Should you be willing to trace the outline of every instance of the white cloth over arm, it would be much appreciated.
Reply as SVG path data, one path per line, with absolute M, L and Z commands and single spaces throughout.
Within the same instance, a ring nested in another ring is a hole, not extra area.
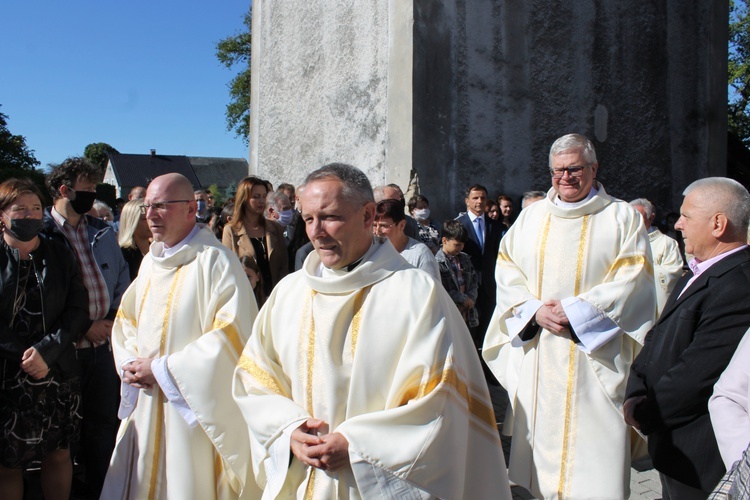
M 730 469 L 733 463 L 742 458 L 742 454 L 750 443 L 750 335 L 746 332 L 732 359 L 714 387 L 714 392 L 709 402 L 709 410 L 712 424 L 722 458 L 727 469 Z

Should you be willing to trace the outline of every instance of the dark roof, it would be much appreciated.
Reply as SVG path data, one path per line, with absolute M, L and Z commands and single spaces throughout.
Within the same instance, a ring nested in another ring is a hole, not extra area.
M 232 183 L 236 185 L 239 181 L 248 176 L 249 167 L 247 159 L 241 158 L 200 157 L 188 157 L 194 171 L 202 186 L 207 187 L 215 183 L 220 188 L 225 188 Z
M 196 188 L 203 187 L 195 173 L 188 158 L 184 156 L 140 154 L 128 154 L 110 153 L 109 156 L 118 185 L 130 187 L 137 186 L 148 186 L 151 180 L 161 175 L 169 173 L 179 173 L 185 176 Z

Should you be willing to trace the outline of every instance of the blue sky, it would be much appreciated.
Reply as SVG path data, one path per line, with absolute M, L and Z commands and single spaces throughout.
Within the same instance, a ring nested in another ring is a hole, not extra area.
M 215 57 L 215 46 L 219 40 L 242 31 L 242 20 L 250 5 L 250 0 L 220 0 L 215 2 L 192 0 L 120 0 L 4 0 L 0 9 L 0 106 L 0 111 L 9 117 L 8 128 L 12 133 L 25 136 L 27 145 L 45 168 L 48 163 L 57 163 L 69 156 L 82 155 L 86 144 L 105 141 L 123 153 L 148 154 L 153 147 L 160 154 L 204 156 L 247 157 L 247 148 L 242 140 L 226 129 L 225 107 L 229 100 L 227 84 L 240 69 L 226 70 Z

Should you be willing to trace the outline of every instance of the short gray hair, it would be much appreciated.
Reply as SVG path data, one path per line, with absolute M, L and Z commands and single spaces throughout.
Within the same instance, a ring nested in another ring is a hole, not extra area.
M 552 145 L 550 150 L 548 163 L 550 168 L 552 167 L 552 161 L 554 157 L 562 153 L 574 150 L 581 150 L 585 161 L 588 163 L 596 163 L 597 161 L 595 149 L 592 142 L 585 136 L 578 134 L 567 134 L 557 139 Z
M 285 193 L 277 191 L 272 191 L 267 194 L 266 200 L 266 210 L 271 207 L 277 210 L 277 204 L 278 200 L 285 200 L 290 203 L 289 197 Z
M 712 201 L 714 207 L 725 215 L 729 221 L 733 236 L 746 241 L 750 216 L 750 194 L 744 186 L 735 180 L 723 177 L 710 177 L 694 181 L 684 191 L 682 195 L 686 196 L 697 189 L 704 194 L 704 198 Z
M 335 179 L 340 181 L 343 185 L 342 193 L 345 198 L 358 205 L 364 205 L 368 203 L 374 203 L 373 190 L 367 176 L 360 170 L 354 166 L 342 163 L 330 163 L 314 171 L 307 176 L 302 186 L 304 188 L 311 182 L 329 179 Z
M 546 197 L 546 192 L 544 191 L 528 191 L 523 193 L 522 198 L 521 200 L 522 204 L 526 201 L 532 199 L 542 199 Z
M 653 204 L 648 200 L 644 198 L 638 198 L 638 199 L 631 200 L 629 204 L 634 207 L 639 206 L 644 208 L 646 215 L 649 220 L 653 220 L 655 213 L 655 208 Z

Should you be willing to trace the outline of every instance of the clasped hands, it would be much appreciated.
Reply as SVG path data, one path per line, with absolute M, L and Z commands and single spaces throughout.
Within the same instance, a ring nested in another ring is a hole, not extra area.
M 151 366 L 152 358 L 136 358 L 136 359 L 128 363 L 123 366 L 123 382 L 140 389 L 148 389 L 157 383 L 152 371 Z
M 349 443 L 343 435 L 336 432 L 328 434 L 328 425 L 324 420 L 310 418 L 292 432 L 290 446 L 293 453 L 302 463 L 322 470 L 333 471 L 341 468 L 349 463 L 348 447 Z
M 537 324 L 546 330 L 556 335 L 563 335 L 569 331 L 570 323 L 568 318 L 561 304 L 561 300 L 547 300 L 537 311 L 535 317 Z
M 44 378 L 49 373 L 49 367 L 39 352 L 34 347 L 30 347 L 22 354 L 21 369 L 35 379 L 39 380 Z

